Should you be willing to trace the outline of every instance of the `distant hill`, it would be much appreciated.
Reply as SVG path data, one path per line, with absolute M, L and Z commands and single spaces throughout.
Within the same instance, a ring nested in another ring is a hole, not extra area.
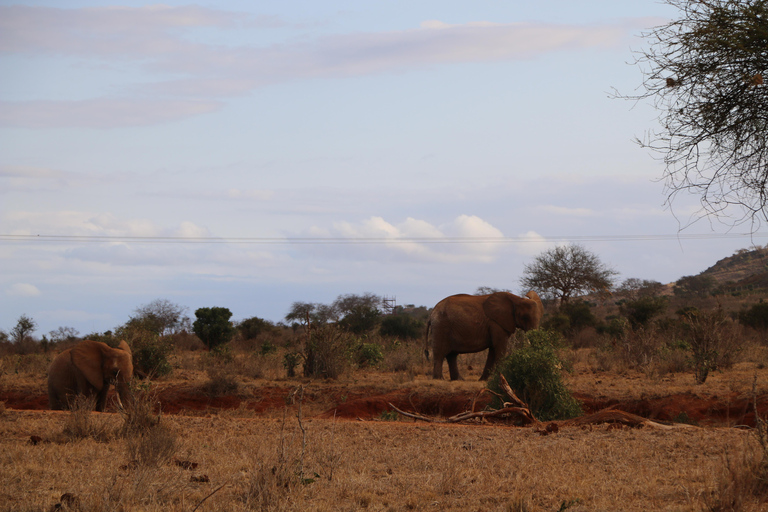
M 768 247 L 749 250 L 743 248 L 731 256 L 722 259 L 709 268 L 703 271 L 699 275 L 712 277 L 716 282 L 718 287 L 724 292 L 753 291 L 761 289 L 768 289 Z

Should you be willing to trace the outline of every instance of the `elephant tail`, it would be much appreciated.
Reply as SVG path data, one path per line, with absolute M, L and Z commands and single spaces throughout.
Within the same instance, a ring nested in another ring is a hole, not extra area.
M 431 360 L 430 359 L 429 352 L 430 341 L 431 325 L 431 317 L 427 322 L 426 326 L 425 335 L 425 347 L 424 354 L 427 361 Z

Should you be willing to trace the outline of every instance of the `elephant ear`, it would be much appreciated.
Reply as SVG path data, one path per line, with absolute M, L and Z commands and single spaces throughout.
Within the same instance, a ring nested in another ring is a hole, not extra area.
M 502 327 L 507 332 L 511 334 L 515 332 L 516 328 L 514 313 L 514 306 L 511 298 L 511 294 L 504 292 L 498 292 L 490 295 L 483 303 L 483 311 L 487 317 Z
M 538 326 L 543 316 L 543 305 L 541 300 L 539 296 L 535 291 L 531 290 L 526 295 L 527 298 L 534 301 L 536 305 L 536 326 Z
M 71 357 L 73 363 L 93 387 L 100 391 L 103 387 L 104 381 L 102 367 L 102 345 L 106 346 L 104 343 L 86 340 L 80 343 L 71 349 Z
M 132 355 L 132 353 L 130 347 L 126 342 L 125 340 L 121 340 L 117 348 L 122 350 L 126 352 L 130 355 Z

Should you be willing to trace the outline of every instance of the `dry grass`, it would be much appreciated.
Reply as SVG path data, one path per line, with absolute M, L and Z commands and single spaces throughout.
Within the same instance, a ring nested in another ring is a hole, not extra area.
M 719 473 L 726 450 L 731 458 L 748 457 L 758 444 L 749 432 L 732 429 L 698 429 L 666 432 L 595 427 L 591 429 L 567 428 L 544 438 L 527 429 L 472 425 L 452 426 L 395 422 L 350 422 L 304 419 L 305 436 L 297 422 L 295 404 L 283 420 L 175 417 L 164 418 L 170 429 L 182 433 L 178 449 L 182 459 L 199 464 L 191 470 L 167 461 L 152 465 L 132 465 L 126 439 L 116 438 L 105 444 L 87 438 L 64 444 L 28 444 L 29 432 L 44 434 L 60 428 L 61 413 L 10 411 L 0 426 L 0 503 L 13 510 L 46 510 L 66 492 L 78 497 L 82 510 L 191 510 L 215 489 L 224 486 L 206 500 L 200 510 L 218 511 L 229 510 L 558 510 L 561 505 L 579 499 L 569 510 L 700 510 L 703 502 L 719 485 Z M 760 510 L 747 502 L 741 510 Z M 191 481 L 206 475 L 208 482 Z
M 332 408 L 345 393 L 375 393 L 403 389 L 436 395 L 479 391 L 484 384 L 476 381 L 486 360 L 484 353 L 459 357 L 464 382 L 434 381 L 427 377 L 428 364 L 407 355 L 409 369 L 399 371 L 357 370 L 334 381 L 261 377 L 235 372 L 243 395 L 265 387 L 305 385 L 308 398 L 303 404 L 304 419 L 299 425 L 297 402 L 260 415 L 248 410 L 208 411 L 205 416 L 158 416 L 151 393 L 140 394 L 131 415 L 0 409 L 0 510 L 47 511 L 67 494 L 75 498 L 69 509 L 99 510 L 192 511 L 269 510 L 383 510 L 557 511 L 566 506 L 569 511 L 617 510 L 748 511 L 766 510 L 765 493 L 750 486 L 748 476 L 765 452 L 750 431 L 722 428 L 658 431 L 597 426 L 591 428 L 563 427 L 559 433 L 542 437 L 530 429 L 475 424 L 454 426 L 394 421 L 338 421 L 310 417 Z M 596 397 L 624 399 L 675 394 L 749 395 L 755 373 L 758 377 L 758 395 L 768 394 L 767 348 L 751 346 L 749 356 L 728 370 L 711 374 L 704 385 L 696 385 L 691 372 L 646 372 L 628 367 L 622 373 L 602 371 L 595 363 L 596 349 L 579 349 L 566 353 L 573 372 L 565 376 L 572 390 Z M 207 353 L 179 353 L 174 361 L 175 372 L 156 384 L 200 389 L 212 367 L 224 372 L 250 364 L 243 353 L 222 364 L 206 362 Z M 5 374 L 0 384 L 6 389 L 32 389 L 44 394 L 45 372 L 37 362 L 18 374 Z M 59 442 L 30 443 L 30 435 Z M 61 437 L 67 429 L 81 434 Z

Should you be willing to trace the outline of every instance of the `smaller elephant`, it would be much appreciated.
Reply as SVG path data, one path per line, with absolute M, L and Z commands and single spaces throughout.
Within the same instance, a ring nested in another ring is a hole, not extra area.
M 126 341 L 121 341 L 117 348 L 113 348 L 102 342 L 84 340 L 73 347 L 62 352 L 55 357 L 48 370 L 48 392 L 50 409 L 61 410 L 70 408 L 74 397 L 80 395 L 97 397 L 95 407 L 97 411 L 104 411 L 108 392 L 111 384 L 115 386 L 120 404 L 130 404 L 130 391 L 129 386 L 133 373 L 132 353 Z
M 488 349 L 487 361 L 480 380 L 487 380 L 495 364 L 506 355 L 510 336 L 519 328 L 527 331 L 538 328 L 543 314 L 543 305 L 535 291 L 529 291 L 524 298 L 507 292 L 498 292 L 487 295 L 469 295 L 463 294 L 450 296 L 442 300 L 433 308 L 427 323 L 425 356 L 429 359 L 429 348 L 432 348 L 434 362 L 433 371 L 433 378 L 442 380 L 443 370 L 443 360 L 447 359 L 451 381 L 460 379 L 457 361 L 458 354 L 479 352 Z

